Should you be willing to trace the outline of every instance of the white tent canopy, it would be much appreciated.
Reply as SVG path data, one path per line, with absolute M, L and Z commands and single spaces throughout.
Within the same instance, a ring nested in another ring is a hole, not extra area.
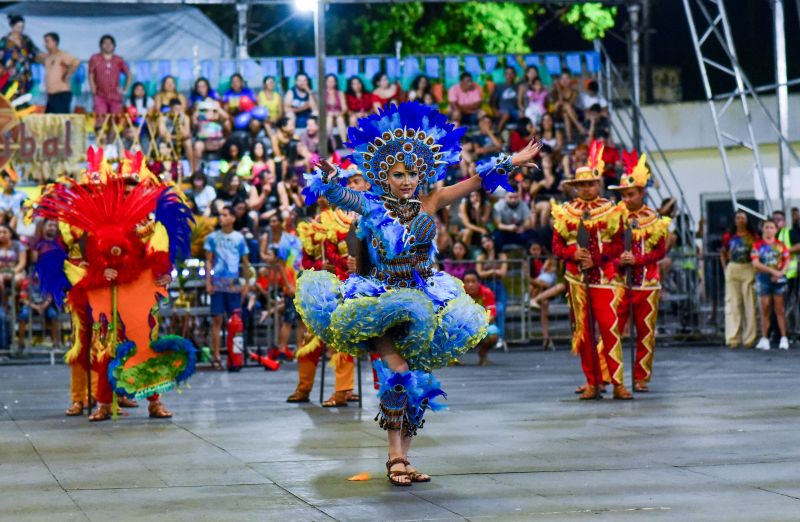
M 99 50 L 99 38 L 108 33 L 116 39 L 117 53 L 127 60 L 180 59 L 202 59 L 231 57 L 233 46 L 231 39 L 197 8 L 183 5 L 126 4 L 53 2 L 37 3 L 20 3 L 0 9 L 0 13 L 22 15 L 26 21 L 25 32 L 41 50 L 44 46 L 43 35 L 49 32 L 59 33 L 62 48 L 84 61 Z

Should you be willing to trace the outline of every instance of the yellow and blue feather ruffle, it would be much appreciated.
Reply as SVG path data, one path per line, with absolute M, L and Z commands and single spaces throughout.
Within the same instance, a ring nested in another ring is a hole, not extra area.
M 428 371 L 445 366 L 472 348 L 485 337 L 488 319 L 486 310 L 471 299 L 464 291 L 461 282 L 441 272 L 425 280 L 423 289 L 399 288 L 387 288 L 378 281 L 353 274 L 343 284 L 331 273 L 319 271 L 306 271 L 298 280 L 295 301 L 296 307 L 308 328 L 335 350 L 353 355 L 370 349 L 369 340 L 388 334 L 393 336 L 396 349 L 407 361 L 411 369 Z

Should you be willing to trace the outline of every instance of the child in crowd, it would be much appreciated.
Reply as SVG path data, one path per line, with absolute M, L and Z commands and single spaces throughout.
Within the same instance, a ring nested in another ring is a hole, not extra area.
M 785 350 L 789 350 L 789 344 L 786 332 L 786 321 L 784 307 L 784 297 L 787 287 L 786 273 L 789 266 L 790 253 L 782 242 L 776 239 L 778 230 L 775 221 L 768 219 L 763 222 L 762 231 L 762 239 L 754 244 L 751 253 L 751 259 L 756 270 L 756 290 L 761 302 L 761 329 L 762 337 L 754 348 L 762 350 L 770 350 L 770 344 L 768 334 L 773 308 L 776 315 L 777 323 L 781 336 L 778 348 Z
M 531 280 L 531 297 L 530 304 L 532 308 L 537 309 L 541 307 L 539 296 L 544 291 L 555 286 L 557 279 L 557 274 L 558 264 L 557 259 L 551 255 L 545 259 L 537 276 Z
M 266 266 L 259 271 L 257 282 L 259 297 L 267 303 L 274 303 L 274 307 L 266 305 L 261 315 L 260 322 L 265 322 L 270 315 L 278 313 L 280 318 L 279 322 L 277 347 L 270 348 L 266 357 L 275 360 L 279 358 L 290 360 L 294 359 L 294 353 L 288 346 L 293 326 L 297 327 L 296 340 L 303 340 L 305 328 L 294 305 L 295 285 L 295 274 L 293 270 L 287 270 L 285 263 L 278 257 L 278 248 L 274 246 L 269 246 L 264 254 L 263 260 Z

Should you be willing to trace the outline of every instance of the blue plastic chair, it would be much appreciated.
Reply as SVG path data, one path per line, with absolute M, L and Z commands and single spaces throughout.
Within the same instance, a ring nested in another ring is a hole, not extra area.
M 539 68 L 541 64 L 540 57 L 537 55 L 529 54 L 524 57 L 524 61 L 527 67 L 528 66 L 535 66 Z
M 358 76 L 360 71 L 360 63 L 359 59 L 355 58 L 344 58 L 344 75 L 349 78 L 353 76 Z
M 483 75 L 484 70 L 481 65 L 479 57 L 475 56 L 464 56 L 464 70 L 472 75 L 476 81 L 480 81 Z
M 495 55 L 488 55 L 484 57 L 484 69 L 486 74 L 491 75 L 497 66 L 499 62 L 499 57 Z
M 576 76 L 580 76 L 583 74 L 583 70 L 581 58 L 581 53 L 569 53 L 564 56 L 565 60 L 566 66 L 572 74 Z
M 426 57 L 424 61 L 425 73 L 430 79 L 437 81 L 441 79 L 441 68 L 440 59 L 437 57 Z
M 550 75 L 555 76 L 560 75 L 562 70 L 561 59 L 559 55 L 554 54 L 550 54 L 545 56 L 545 67 Z
M 459 82 L 460 68 L 459 59 L 456 57 L 447 57 L 444 59 L 445 79 L 445 88 L 448 89 L 454 85 Z
M 377 74 L 381 69 L 381 60 L 378 58 L 368 58 L 364 60 L 364 75 L 367 80 L 365 84 L 370 90 L 373 88 L 372 84 L 372 80 L 375 74 Z
M 327 57 L 325 63 L 325 70 L 326 74 L 330 74 L 339 75 L 339 59 L 335 57 Z
M 298 71 L 298 66 L 297 59 L 292 57 L 293 58 L 283 58 L 282 61 L 283 73 L 286 84 L 289 89 L 294 85 L 294 78 Z
M 588 72 L 591 74 L 596 74 L 600 72 L 601 68 L 601 62 L 599 53 L 594 51 L 584 53 Z
M 316 83 L 317 77 L 317 61 L 315 57 L 306 57 L 302 58 L 303 70 L 304 73 L 309 76 L 310 79 Z
M 263 82 L 263 77 L 272 76 L 276 79 L 276 83 L 279 83 L 280 78 L 278 76 L 279 73 L 277 60 L 273 59 L 261 59 L 262 79 Z

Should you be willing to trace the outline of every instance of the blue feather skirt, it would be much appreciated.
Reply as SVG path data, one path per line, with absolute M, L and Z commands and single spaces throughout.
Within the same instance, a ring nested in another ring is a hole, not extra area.
M 371 278 L 353 274 L 344 283 L 328 271 L 305 271 L 298 280 L 295 304 L 306 326 L 329 346 L 338 351 L 353 355 L 371 350 L 371 340 L 386 335 L 392 336 L 397 351 L 405 358 L 411 369 L 429 371 L 446 366 L 478 344 L 487 335 L 488 313 L 466 294 L 460 281 L 442 272 L 437 273 L 420 283 L 419 288 L 387 288 L 380 282 Z

